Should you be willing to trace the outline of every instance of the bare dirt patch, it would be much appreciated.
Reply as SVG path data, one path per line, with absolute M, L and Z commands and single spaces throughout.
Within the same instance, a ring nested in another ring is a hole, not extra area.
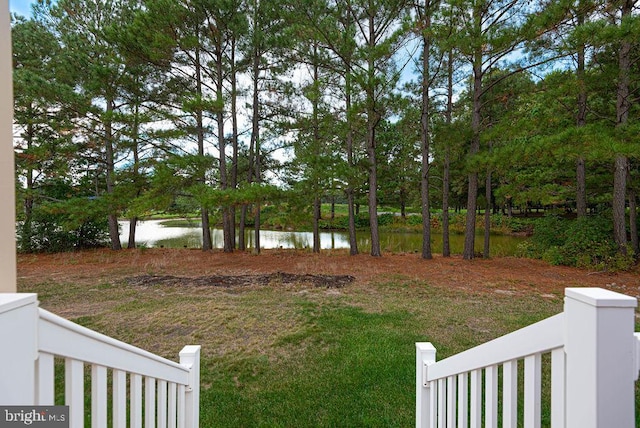
M 238 287 L 257 285 L 263 286 L 274 285 L 285 285 L 298 284 L 309 285 L 314 287 L 335 288 L 341 288 L 353 282 L 355 277 L 348 275 L 293 274 L 282 272 L 275 272 L 275 273 L 252 275 L 214 275 L 194 277 L 184 277 L 169 275 L 142 275 L 129 278 L 125 281 L 130 285 L 139 286 L 172 285 L 206 287 L 221 287 L 225 288 Z

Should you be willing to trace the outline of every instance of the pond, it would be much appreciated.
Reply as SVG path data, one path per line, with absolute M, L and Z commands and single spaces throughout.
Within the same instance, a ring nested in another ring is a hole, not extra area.
M 201 228 L 197 227 L 182 227 L 164 226 L 162 220 L 139 221 L 136 232 L 136 244 L 150 248 L 156 247 L 173 248 L 201 248 L 202 244 Z M 313 248 L 313 236 L 311 232 L 260 230 L 261 249 L 298 249 Z M 421 252 L 422 244 L 422 235 L 415 233 L 380 232 L 381 250 L 392 252 Z M 522 237 L 491 235 L 491 255 L 496 256 L 505 256 L 514 255 L 518 245 L 526 239 Z M 320 235 L 321 249 L 349 249 L 348 232 L 344 231 L 322 231 Z M 368 231 L 358 231 L 357 235 L 358 247 L 361 252 L 365 253 L 370 251 L 370 237 Z M 449 237 L 452 254 L 462 254 L 464 236 L 453 234 Z M 223 234 L 221 229 L 212 229 L 213 248 L 223 248 Z M 442 234 L 432 233 L 432 249 L 434 253 L 442 253 Z M 120 239 L 125 246 L 128 239 L 128 221 L 120 221 L 120 228 L 121 232 Z M 247 229 L 245 235 L 245 241 L 249 249 L 254 248 L 254 229 Z M 482 252 L 483 242 L 482 236 L 476 236 L 476 252 Z

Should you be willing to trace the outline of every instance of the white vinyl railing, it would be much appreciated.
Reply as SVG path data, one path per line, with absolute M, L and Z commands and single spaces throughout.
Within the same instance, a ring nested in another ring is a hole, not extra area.
M 635 382 L 638 372 L 640 342 L 634 334 L 636 298 L 597 288 L 567 288 L 565 292 L 565 312 L 436 363 L 436 350 L 431 343 L 416 343 L 416 426 L 422 428 L 498 428 L 540 428 L 542 415 L 543 364 L 548 364 L 550 383 L 548 395 L 551 428 L 631 428 L 635 426 Z
M 180 353 L 180 363 L 176 363 L 73 323 L 39 308 L 36 294 L 0 294 L 0 374 L 0 405 L 54 405 L 55 389 L 55 358 L 64 359 L 64 385 L 65 405 L 69 406 L 70 427 L 84 427 L 85 413 L 91 412 L 91 427 L 108 427 L 108 407 L 111 406 L 111 427 L 177 428 L 197 428 L 199 423 L 199 398 L 200 346 L 186 346 Z M 85 367 L 90 367 L 90 409 L 85 408 Z M 110 386 L 108 380 L 109 374 L 112 380 Z

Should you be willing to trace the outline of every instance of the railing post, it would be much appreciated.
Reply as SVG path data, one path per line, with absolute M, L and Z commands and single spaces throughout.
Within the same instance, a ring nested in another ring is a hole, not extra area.
M 180 353 L 180 364 L 190 369 L 189 380 L 189 384 L 186 389 L 185 404 L 185 428 L 199 428 L 200 376 L 200 354 L 201 346 L 197 345 L 190 345 L 184 347 Z
M 427 368 L 428 365 L 435 363 L 436 359 L 436 348 L 429 342 L 418 342 L 416 345 L 416 428 L 428 428 L 431 417 L 430 400 L 430 394 L 433 393 L 426 382 Z
M 35 403 L 35 370 L 38 353 L 37 337 L 38 311 L 37 294 L 0 293 L 0 350 L 0 405 L 31 405 Z
M 16 293 L 16 251 L 15 216 L 16 208 L 14 203 L 15 197 L 14 155 L 13 134 L 13 104 L 11 40 L 11 32 L 9 6 L 9 2 L 5 0 L 0 0 L 0 199 L 5 202 L 0 205 L 0 262 L 0 292 Z
M 565 293 L 565 305 L 566 339 L 565 343 L 566 361 L 566 428 L 634 428 L 635 422 L 634 369 L 635 365 L 634 346 L 634 318 L 637 302 L 635 298 L 599 288 L 566 288 Z

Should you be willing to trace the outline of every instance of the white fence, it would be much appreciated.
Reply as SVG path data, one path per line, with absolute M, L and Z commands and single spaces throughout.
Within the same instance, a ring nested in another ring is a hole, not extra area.
M 84 427 L 85 413 L 90 412 L 91 427 L 107 427 L 109 413 L 114 427 L 134 427 L 157 428 L 174 427 L 194 428 L 199 426 L 200 346 L 186 346 L 180 353 L 180 363 L 176 363 L 73 323 L 39 308 L 36 294 L 0 294 L 0 405 L 54 405 L 55 358 L 64 359 L 64 386 L 65 404 L 69 406 L 70 427 Z M 85 410 L 85 366 L 90 368 L 90 408 Z M 112 379 L 109 386 L 109 374 Z
M 434 428 L 497 428 L 537 428 L 541 426 L 542 395 L 549 397 L 551 428 L 631 428 L 635 426 L 635 383 L 638 373 L 640 343 L 634 334 L 636 298 L 597 288 L 567 288 L 565 292 L 564 312 L 525 328 L 446 359 L 436 362 L 436 350 L 431 343 L 416 343 L 416 426 Z M 543 363 L 550 379 L 548 390 L 543 395 Z

